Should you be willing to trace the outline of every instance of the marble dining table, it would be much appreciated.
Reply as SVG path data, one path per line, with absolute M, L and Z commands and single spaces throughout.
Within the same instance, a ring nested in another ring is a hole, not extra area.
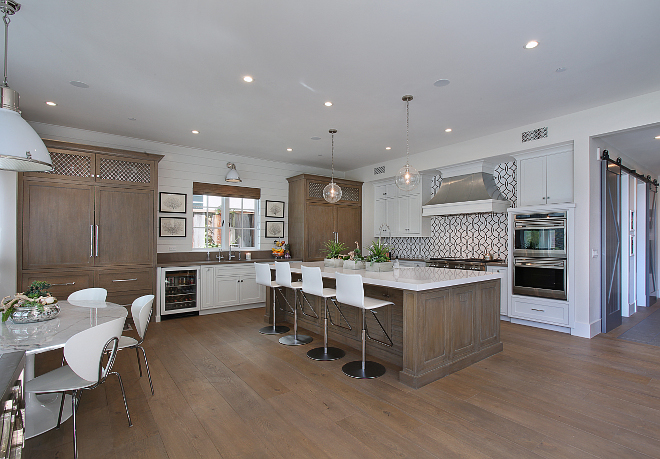
M 87 300 L 71 302 L 59 300 L 60 313 L 56 318 L 42 322 L 23 324 L 15 324 L 10 319 L 0 325 L 0 354 L 15 351 L 26 351 L 25 381 L 35 378 L 35 356 L 40 353 L 63 348 L 67 340 L 77 333 L 97 325 L 119 318 L 126 318 L 128 312 L 124 306 L 104 301 L 94 301 Z M 60 404 L 59 394 L 26 394 L 25 437 L 30 438 L 56 427 Z M 64 403 L 63 420 L 71 416 L 71 403 Z

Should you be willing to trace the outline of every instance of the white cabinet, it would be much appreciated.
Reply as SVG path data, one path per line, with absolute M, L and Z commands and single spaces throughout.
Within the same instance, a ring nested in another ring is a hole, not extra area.
M 571 143 L 545 149 L 530 153 L 515 156 L 518 162 L 518 206 L 528 206 L 553 204 L 573 202 L 573 152 Z
M 512 296 L 512 302 L 511 306 L 510 317 L 515 318 L 561 326 L 570 326 L 569 307 L 569 303 L 564 301 L 550 300 L 528 297 Z
M 256 283 L 253 263 L 205 267 L 201 267 L 201 275 L 202 309 L 212 309 L 265 302 L 265 289 Z
M 422 205 L 431 198 L 430 178 L 422 176 L 422 182 L 416 189 L 409 192 L 404 192 L 398 189 L 392 180 L 374 184 L 374 237 L 382 236 L 405 237 L 427 237 L 431 235 L 431 218 L 422 218 Z M 390 233 L 386 232 L 389 226 Z
M 501 287 L 500 310 L 500 314 L 504 316 L 509 316 L 509 304 L 508 283 L 509 281 L 508 268 L 503 266 L 495 266 L 487 265 L 486 272 L 496 272 L 502 275 L 500 289 Z

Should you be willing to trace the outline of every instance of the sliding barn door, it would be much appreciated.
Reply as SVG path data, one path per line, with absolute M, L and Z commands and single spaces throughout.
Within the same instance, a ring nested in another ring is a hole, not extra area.
M 647 229 L 647 257 L 646 264 L 647 268 L 646 297 L 646 305 L 650 307 L 653 303 L 653 298 L 658 296 L 657 288 L 656 263 L 656 194 L 657 196 L 656 188 L 649 184 L 647 186 Z
M 602 223 L 601 239 L 602 243 L 602 284 L 601 288 L 602 318 L 602 332 L 606 333 L 620 325 L 622 321 L 621 304 L 621 177 L 621 168 L 616 164 L 612 164 L 607 161 L 602 161 L 602 211 L 601 215 Z

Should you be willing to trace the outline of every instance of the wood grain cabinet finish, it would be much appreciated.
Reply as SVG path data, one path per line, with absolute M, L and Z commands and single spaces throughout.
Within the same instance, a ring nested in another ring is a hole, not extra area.
M 18 288 L 23 289 L 33 280 L 55 279 L 53 290 L 56 296 L 65 297 L 74 290 L 93 286 L 102 287 L 108 289 L 108 301 L 130 304 L 137 296 L 154 293 L 156 252 L 155 224 L 156 216 L 157 166 L 163 156 L 45 140 L 52 157 L 54 168 L 52 172 L 32 172 L 19 174 L 18 233 Z
M 302 174 L 287 179 L 289 183 L 289 217 L 288 234 L 293 256 L 308 261 L 315 261 L 324 259 L 323 250 L 327 241 L 336 239 L 334 234 L 338 234 L 338 240 L 350 248 L 354 248 L 355 241 L 361 241 L 362 229 L 362 182 L 339 179 L 334 180 L 342 189 L 342 198 L 339 202 L 332 204 L 325 201 L 322 195 L 323 188 L 330 182 L 330 177 Z
M 399 380 L 406 385 L 417 388 L 468 366 L 502 350 L 499 310 L 500 279 L 470 283 L 465 285 L 422 291 L 411 291 L 365 284 L 365 296 L 393 301 L 393 305 L 376 309 L 378 319 L 393 342 L 391 347 L 369 340 L 367 344 L 367 353 L 400 367 Z M 359 309 L 345 305 L 340 305 L 353 330 L 348 330 L 330 325 L 328 331 L 331 341 L 360 350 L 361 313 Z M 322 299 L 308 296 L 320 319 L 314 319 L 298 314 L 299 327 L 322 336 L 323 328 Z M 371 336 L 382 341 L 386 338 L 372 315 L 367 312 L 367 327 Z M 292 317 L 281 297 L 277 293 L 278 321 L 292 322 Z M 264 321 L 270 322 L 272 300 L 270 288 L 267 293 Z M 331 305 L 329 309 L 334 322 L 339 323 L 339 315 Z M 334 288 L 334 279 L 324 278 L 324 287 Z M 293 305 L 293 292 L 289 289 L 283 289 L 289 301 Z

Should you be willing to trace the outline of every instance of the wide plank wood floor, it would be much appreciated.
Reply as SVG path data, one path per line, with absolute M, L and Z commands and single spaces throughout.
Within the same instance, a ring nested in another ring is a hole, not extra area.
M 336 362 L 317 362 L 306 358 L 306 351 L 323 343 L 318 335 L 311 345 L 295 347 L 280 346 L 277 336 L 260 335 L 257 331 L 263 325 L 261 309 L 170 320 L 150 325 L 145 344 L 156 392 L 152 397 L 146 376 L 139 379 L 135 353 L 123 350 L 115 363 L 124 380 L 134 426 L 129 429 L 116 379 L 84 395 L 80 404 L 78 432 L 80 458 L 384 458 L 660 458 L 660 348 L 617 339 L 622 330 L 588 340 L 545 330 L 502 322 L 503 352 L 416 391 L 398 383 L 398 369 L 386 363 L 388 373 L 378 380 L 355 380 L 342 375 L 341 365 L 360 356 L 355 350 Z M 26 458 L 72 458 L 71 419 L 60 428 L 26 441 Z M 55 352 L 37 359 L 37 374 L 59 365 L 61 355 Z M 640 315 L 641 319 L 659 307 L 658 303 Z M 639 319 L 628 319 L 622 327 L 631 326 Z

